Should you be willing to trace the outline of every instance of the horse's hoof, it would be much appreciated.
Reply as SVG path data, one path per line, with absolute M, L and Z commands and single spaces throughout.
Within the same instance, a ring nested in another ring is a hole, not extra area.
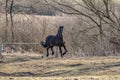
M 63 58 L 63 55 L 60 57 Z
M 44 58 L 44 56 L 41 56 L 41 58 Z
M 67 52 L 63 53 L 63 55 L 67 54 L 65 53 Z
M 54 53 L 51 54 L 54 55 Z

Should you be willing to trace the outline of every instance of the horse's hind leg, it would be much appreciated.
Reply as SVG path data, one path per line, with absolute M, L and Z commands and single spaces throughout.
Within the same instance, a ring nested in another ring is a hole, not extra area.
M 63 45 L 63 47 L 65 51 L 63 54 L 64 56 L 67 52 L 67 50 L 65 45 Z
M 61 52 L 61 57 L 63 57 L 62 50 L 60 46 L 59 45 L 60 54 Z
M 46 50 L 47 50 L 47 54 L 46 57 L 50 56 L 49 55 L 49 47 L 47 47 Z
M 51 48 L 52 52 L 52 55 L 54 55 L 54 51 L 52 46 Z

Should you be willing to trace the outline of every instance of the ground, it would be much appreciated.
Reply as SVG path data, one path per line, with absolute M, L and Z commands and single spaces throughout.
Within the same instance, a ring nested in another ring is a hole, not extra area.
M 14 54 L 4 54 L 4 58 L 0 60 L 0 80 L 120 80 L 120 60 L 119 56 L 100 57 L 91 57 L 67 58 L 68 57 L 62 58 L 56 58 L 52 57 L 46 58 L 41 57 L 39 54 L 29 54 L 31 53 L 25 54 L 16 53 Z

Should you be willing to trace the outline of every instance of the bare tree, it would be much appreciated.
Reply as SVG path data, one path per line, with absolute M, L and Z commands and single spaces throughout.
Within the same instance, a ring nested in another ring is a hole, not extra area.
M 8 39 L 8 0 L 6 0 L 5 4 L 6 2 L 5 8 L 6 20 L 5 33 L 6 42 Z
M 12 0 L 10 6 L 10 14 L 11 26 L 11 31 L 12 41 L 13 43 L 15 39 L 14 36 L 14 32 L 13 27 L 14 29 L 13 18 L 13 8 L 14 0 Z
M 82 2 L 78 0 L 75 0 L 71 2 L 72 1 L 65 0 L 59 1 L 61 0 L 45 0 L 45 4 L 49 5 L 56 9 L 57 10 L 66 14 L 73 15 L 81 16 L 81 15 L 89 19 L 93 24 L 94 26 L 95 24 L 99 32 L 99 36 L 98 34 L 99 38 L 100 42 L 99 41 L 100 49 L 101 49 L 100 52 L 101 54 L 105 55 L 104 51 L 104 47 L 105 45 L 103 41 L 104 41 L 103 38 L 106 37 L 107 37 L 104 32 L 104 31 L 106 27 L 106 25 L 110 27 L 108 28 L 114 29 L 119 32 L 117 33 L 120 34 L 120 24 L 119 15 L 117 13 L 117 11 L 116 11 L 114 2 L 111 0 L 82 0 Z
M 11 37 L 13 43 L 14 41 L 14 36 L 13 25 L 14 27 L 13 18 L 13 8 L 14 0 L 6 0 L 5 3 L 5 10 L 6 20 L 5 33 L 5 37 L 6 39 L 4 40 L 8 41 L 8 35 L 9 37 L 8 33 L 9 35 L 8 31 L 9 33 L 8 29 L 9 31 L 9 25 L 8 27 L 9 23 L 9 18 L 10 18 L 11 26 L 10 24 Z M 10 14 L 10 17 L 9 16 Z

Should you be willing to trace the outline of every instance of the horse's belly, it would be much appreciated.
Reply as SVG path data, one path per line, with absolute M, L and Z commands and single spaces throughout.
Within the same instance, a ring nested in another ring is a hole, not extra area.
M 49 44 L 52 46 L 62 46 L 63 44 L 63 42 L 61 41 L 53 41 Z

